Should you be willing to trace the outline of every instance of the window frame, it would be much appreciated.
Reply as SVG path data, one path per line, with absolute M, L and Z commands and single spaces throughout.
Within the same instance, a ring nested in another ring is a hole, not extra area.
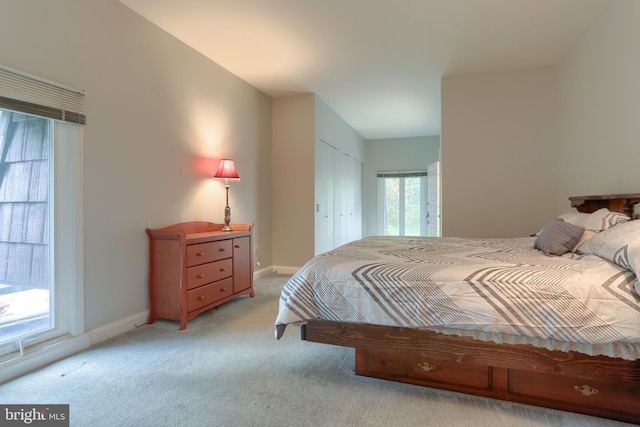
M 51 229 L 54 252 L 52 265 L 54 294 L 53 308 L 56 326 L 33 338 L 23 340 L 16 351 L 0 356 L 0 383 L 29 371 L 88 348 L 91 340 L 84 328 L 84 305 L 83 186 L 83 132 L 87 119 L 85 113 L 85 92 L 4 66 L 0 64 L 0 108 L 42 117 L 53 120 L 53 138 L 50 170 L 53 175 L 53 200 Z
M 53 250 L 51 269 L 52 327 L 25 335 L 20 339 L 13 340 L 0 346 L 0 382 L 16 376 L 66 355 L 72 354 L 89 346 L 88 337 L 84 336 L 84 278 L 83 235 L 83 193 L 82 189 L 83 163 L 83 126 L 52 120 L 52 141 L 49 142 L 51 191 L 51 243 Z M 77 337 L 84 337 L 79 340 L 73 340 Z
M 404 236 L 406 232 L 405 218 L 406 214 L 405 200 L 406 196 L 405 185 L 405 179 L 410 178 L 421 177 L 420 187 L 420 236 L 427 236 L 427 221 L 426 217 L 427 209 L 427 180 L 428 176 L 426 171 L 407 171 L 403 172 L 378 172 L 377 176 L 378 224 L 377 231 L 379 235 L 384 235 L 385 201 L 385 179 L 399 179 L 399 199 L 401 202 L 399 208 L 399 236 Z

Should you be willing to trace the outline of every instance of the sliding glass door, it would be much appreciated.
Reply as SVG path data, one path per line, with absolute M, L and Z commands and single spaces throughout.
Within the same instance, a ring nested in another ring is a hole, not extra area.
M 379 216 L 380 220 L 379 232 L 383 235 L 417 236 L 426 235 L 427 229 L 426 213 L 427 211 L 426 198 L 427 187 L 426 172 L 402 172 L 398 173 L 378 173 Z
M 54 326 L 52 305 L 54 298 L 52 283 L 53 260 L 51 195 L 52 189 L 52 120 L 0 109 L 0 348 L 9 343 L 17 342 L 21 350 L 23 341 Z
M 83 91 L 62 86 L 0 66 L 0 383 L 51 361 L 87 347 L 90 342 L 84 331 L 82 160 L 83 126 L 86 122 Z

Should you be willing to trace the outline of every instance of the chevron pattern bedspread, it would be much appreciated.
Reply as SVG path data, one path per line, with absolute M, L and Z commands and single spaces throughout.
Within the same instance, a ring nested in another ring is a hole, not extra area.
M 447 329 L 509 335 L 560 342 L 590 344 L 620 343 L 640 350 L 640 300 L 632 290 L 635 273 L 594 255 L 579 255 L 547 256 L 532 247 L 534 238 L 506 239 L 479 239 L 412 237 L 367 237 L 313 258 L 288 280 L 281 293 L 279 312 L 276 321 L 276 337 L 281 337 L 287 324 L 318 319 L 442 330 Z

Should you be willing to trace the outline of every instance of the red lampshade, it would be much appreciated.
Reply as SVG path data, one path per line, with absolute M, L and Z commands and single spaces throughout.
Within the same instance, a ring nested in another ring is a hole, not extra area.
M 226 181 L 240 181 L 240 178 L 235 168 L 234 160 L 230 159 L 221 159 L 218 169 L 214 176 L 215 179 L 222 179 Z

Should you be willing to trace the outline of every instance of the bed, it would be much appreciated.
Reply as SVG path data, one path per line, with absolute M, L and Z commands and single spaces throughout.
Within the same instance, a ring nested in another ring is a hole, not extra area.
M 279 339 L 289 324 L 300 325 L 302 340 L 355 348 L 355 370 L 356 374 L 580 413 L 640 424 L 640 285 L 637 274 L 640 269 L 640 220 L 634 219 L 634 205 L 640 202 L 640 194 L 569 197 L 575 210 L 552 219 L 536 235 L 515 239 L 486 239 L 391 237 L 367 237 L 314 257 L 286 282 L 281 294 L 275 332 Z

